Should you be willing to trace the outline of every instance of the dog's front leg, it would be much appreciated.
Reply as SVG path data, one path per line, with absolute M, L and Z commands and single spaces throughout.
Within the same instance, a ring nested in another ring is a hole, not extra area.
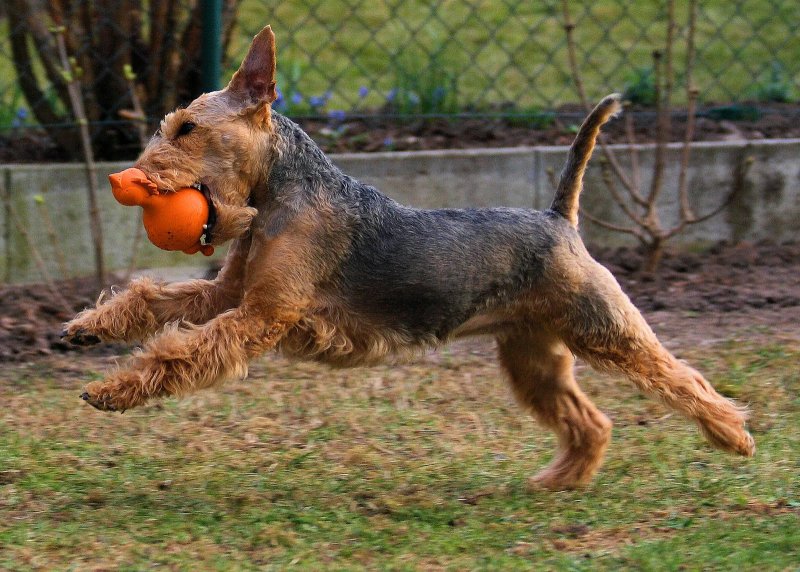
M 324 266 L 319 255 L 321 247 L 311 239 L 315 227 L 310 229 L 304 220 L 284 222 L 278 233 L 254 231 L 243 285 L 244 291 L 240 305 L 213 318 L 203 325 L 182 325 L 178 323 L 166 327 L 162 333 L 148 341 L 142 352 L 135 354 L 123 368 L 109 374 L 105 380 L 88 384 L 83 398 L 98 409 L 122 411 L 142 404 L 151 398 L 187 394 L 199 389 L 210 387 L 228 378 L 246 376 L 248 360 L 275 347 L 283 335 L 300 321 L 314 296 L 314 284 L 318 283 L 320 268 Z
M 124 367 L 109 374 L 105 380 L 89 383 L 81 397 L 98 409 L 109 411 L 124 411 L 142 404 L 152 398 L 187 394 L 199 389 L 210 387 L 228 378 L 241 378 L 246 377 L 249 359 L 275 347 L 283 334 L 300 319 L 298 314 L 273 312 L 265 314 L 260 310 L 244 305 L 223 313 L 201 326 L 180 327 L 176 324 L 148 342 L 142 351 L 134 355 Z
M 181 321 L 193 324 L 203 324 L 216 315 L 239 304 L 242 290 L 243 270 L 250 241 L 249 237 L 240 240 L 232 245 L 224 266 L 216 280 L 195 280 L 170 284 L 160 283 L 146 277 L 132 281 L 126 289 L 98 302 L 96 307 L 84 310 L 64 326 L 61 338 L 76 345 L 91 345 L 104 341 L 136 341 L 145 339 L 170 322 Z

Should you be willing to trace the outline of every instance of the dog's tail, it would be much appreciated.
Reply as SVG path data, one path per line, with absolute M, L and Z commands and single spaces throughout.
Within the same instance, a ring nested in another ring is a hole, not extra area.
M 601 126 L 621 110 L 620 94 L 612 94 L 607 96 L 595 107 L 582 124 L 577 135 L 570 148 L 567 160 L 561 174 L 559 183 L 550 209 L 556 212 L 568 220 L 576 228 L 578 221 L 579 197 L 582 188 L 583 176 L 597 139 Z

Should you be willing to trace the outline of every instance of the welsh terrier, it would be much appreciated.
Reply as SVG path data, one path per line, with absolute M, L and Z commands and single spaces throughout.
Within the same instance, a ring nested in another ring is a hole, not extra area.
M 465 336 L 490 335 L 497 340 L 500 359 L 517 399 L 558 436 L 559 456 L 533 480 L 546 488 L 561 489 L 586 484 L 600 466 L 613 426 L 579 388 L 572 372 L 576 355 L 599 370 L 624 373 L 640 390 L 694 421 L 712 446 L 747 456 L 754 454 L 754 440 L 744 428 L 746 412 L 716 392 L 703 376 L 664 348 L 608 270 L 590 258 L 576 229 L 583 175 L 602 125 L 620 110 L 619 95 L 608 96 L 589 114 L 573 142 L 550 208 L 544 211 L 506 208 L 421 210 L 403 206 L 341 172 L 297 125 L 270 109 L 276 97 L 274 34 L 268 26 L 255 37 L 242 64 L 225 89 L 201 95 L 187 107 L 167 115 L 136 164 L 165 193 L 188 185 L 202 188 L 215 215 L 210 234 L 211 245 L 233 241 L 217 279 L 164 284 L 143 277 L 67 322 L 62 336 L 74 344 L 147 340 L 124 366 L 87 385 L 81 398 L 102 411 L 125 411 L 154 398 L 184 394 L 248 375 L 248 360 L 275 348 L 287 355 L 342 366 L 372 364 L 389 355 L 409 353 Z

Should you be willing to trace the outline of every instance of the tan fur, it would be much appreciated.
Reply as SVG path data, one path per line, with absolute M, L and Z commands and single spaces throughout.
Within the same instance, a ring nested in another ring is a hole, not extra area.
M 587 484 L 601 463 L 611 435 L 611 421 L 591 403 L 579 388 L 573 376 L 574 359 L 570 350 L 554 335 L 546 332 L 521 329 L 498 339 L 501 361 L 508 372 L 512 387 L 520 403 L 531 410 L 534 415 L 541 423 L 554 431 L 558 437 L 560 452 L 549 467 L 532 479 L 532 484 L 550 488 L 571 488 Z
M 558 436 L 559 452 L 553 463 L 533 480 L 533 485 L 556 489 L 586 485 L 600 465 L 611 435 L 611 423 L 578 387 L 573 374 L 573 353 L 599 369 L 623 373 L 642 391 L 695 421 L 712 446 L 744 455 L 754 454 L 753 440 L 744 428 L 746 412 L 715 392 L 701 374 L 668 353 L 611 275 L 588 255 L 575 230 L 582 177 L 601 125 L 619 108 L 616 96 L 604 99 L 590 115 L 576 137 L 551 210 L 535 220 L 552 233 L 553 241 L 542 240 L 533 262 L 542 266 L 539 274 L 517 267 L 519 254 L 502 244 L 489 255 L 500 282 L 517 273 L 533 276 L 528 284 L 485 299 L 468 316 L 453 310 L 452 329 L 443 334 L 392 325 L 395 321 L 348 288 L 342 268 L 356 243 L 353 218 L 360 215 L 361 203 L 333 204 L 337 198 L 320 190 L 319 173 L 324 173 L 334 191 L 352 183 L 322 162 L 318 173 L 297 172 L 297 148 L 316 158 L 314 148 L 294 146 L 277 132 L 269 105 L 275 97 L 275 37 L 268 27 L 256 37 L 244 61 L 225 90 L 201 96 L 186 108 L 170 113 L 136 164 L 164 193 L 200 182 L 208 188 L 218 219 L 211 232 L 214 245 L 234 240 L 218 278 L 165 285 L 148 279 L 135 280 L 123 291 L 104 298 L 66 324 L 64 338 L 76 343 L 145 340 L 144 347 L 103 380 L 88 384 L 83 398 L 102 410 L 123 411 L 160 397 L 185 394 L 219 384 L 226 379 L 246 376 L 249 359 L 276 348 L 290 356 L 344 366 L 372 364 L 393 357 L 406 357 L 456 337 L 489 333 L 497 339 L 500 359 L 519 402 Z M 426 264 L 445 271 L 452 265 L 468 264 L 428 245 Z M 391 254 L 379 251 L 360 262 L 369 272 L 386 264 Z M 449 298 L 425 284 L 411 283 L 415 290 L 449 305 Z M 482 236 L 473 236 L 458 246 L 481 253 Z M 506 230 L 513 217 L 506 212 L 485 215 L 498 217 Z M 415 298 L 407 297 L 408 309 L 389 305 L 391 312 L 414 310 Z M 278 164 L 283 166 L 284 179 L 270 179 Z M 181 136 L 181 126 L 188 121 L 197 125 Z M 533 221 L 529 213 L 518 213 L 515 220 Z M 463 284 L 444 291 L 458 293 Z
M 363 320 L 349 318 L 347 314 L 334 308 L 317 312 L 309 312 L 298 323 L 280 342 L 279 349 L 287 356 L 318 361 L 336 367 L 349 367 L 374 365 L 385 362 L 387 358 L 393 361 L 405 361 L 437 344 L 432 338 L 428 345 L 415 345 L 409 337 L 396 332 L 365 324 Z

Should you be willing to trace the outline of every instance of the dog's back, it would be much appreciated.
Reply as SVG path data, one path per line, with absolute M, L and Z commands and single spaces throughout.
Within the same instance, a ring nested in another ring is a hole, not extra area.
M 400 205 L 369 186 L 361 184 L 335 170 L 326 174 L 326 183 L 315 192 L 328 195 L 324 202 L 337 210 L 341 225 L 348 228 L 349 242 L 329 286 L 336 289 L 335 298 L 359 317 L 376 327 L 389 329 L 414 342 L 429 344 L 445 341 L 454 334 L 471 333 L 467 323 L 482 314 L 495 312 L 521 301 L 522 296 L 529 307 L 538 290 L 544 294 L 553 290 L 551 269 L 564 262 L 562 253 L 586 253 L 574 228 L 575 211 L 585 169 L 601 126 L 619 109 L 619 98 L 615 95 L 605 98 L 586 119 L 573 144 L 552 207 L 546 211 L 506 208 L 421 210 Z M 316 170 L 330 170 L 328 160 L 323 156 L 311 155 Z M 291 137 L 305 148 L 310 144 L 301 135 L 295 134 Z M 513 321 L 513 313 L 506 312 L 500 320 Z M 281 116 L 282 130 L 293 130 Z

